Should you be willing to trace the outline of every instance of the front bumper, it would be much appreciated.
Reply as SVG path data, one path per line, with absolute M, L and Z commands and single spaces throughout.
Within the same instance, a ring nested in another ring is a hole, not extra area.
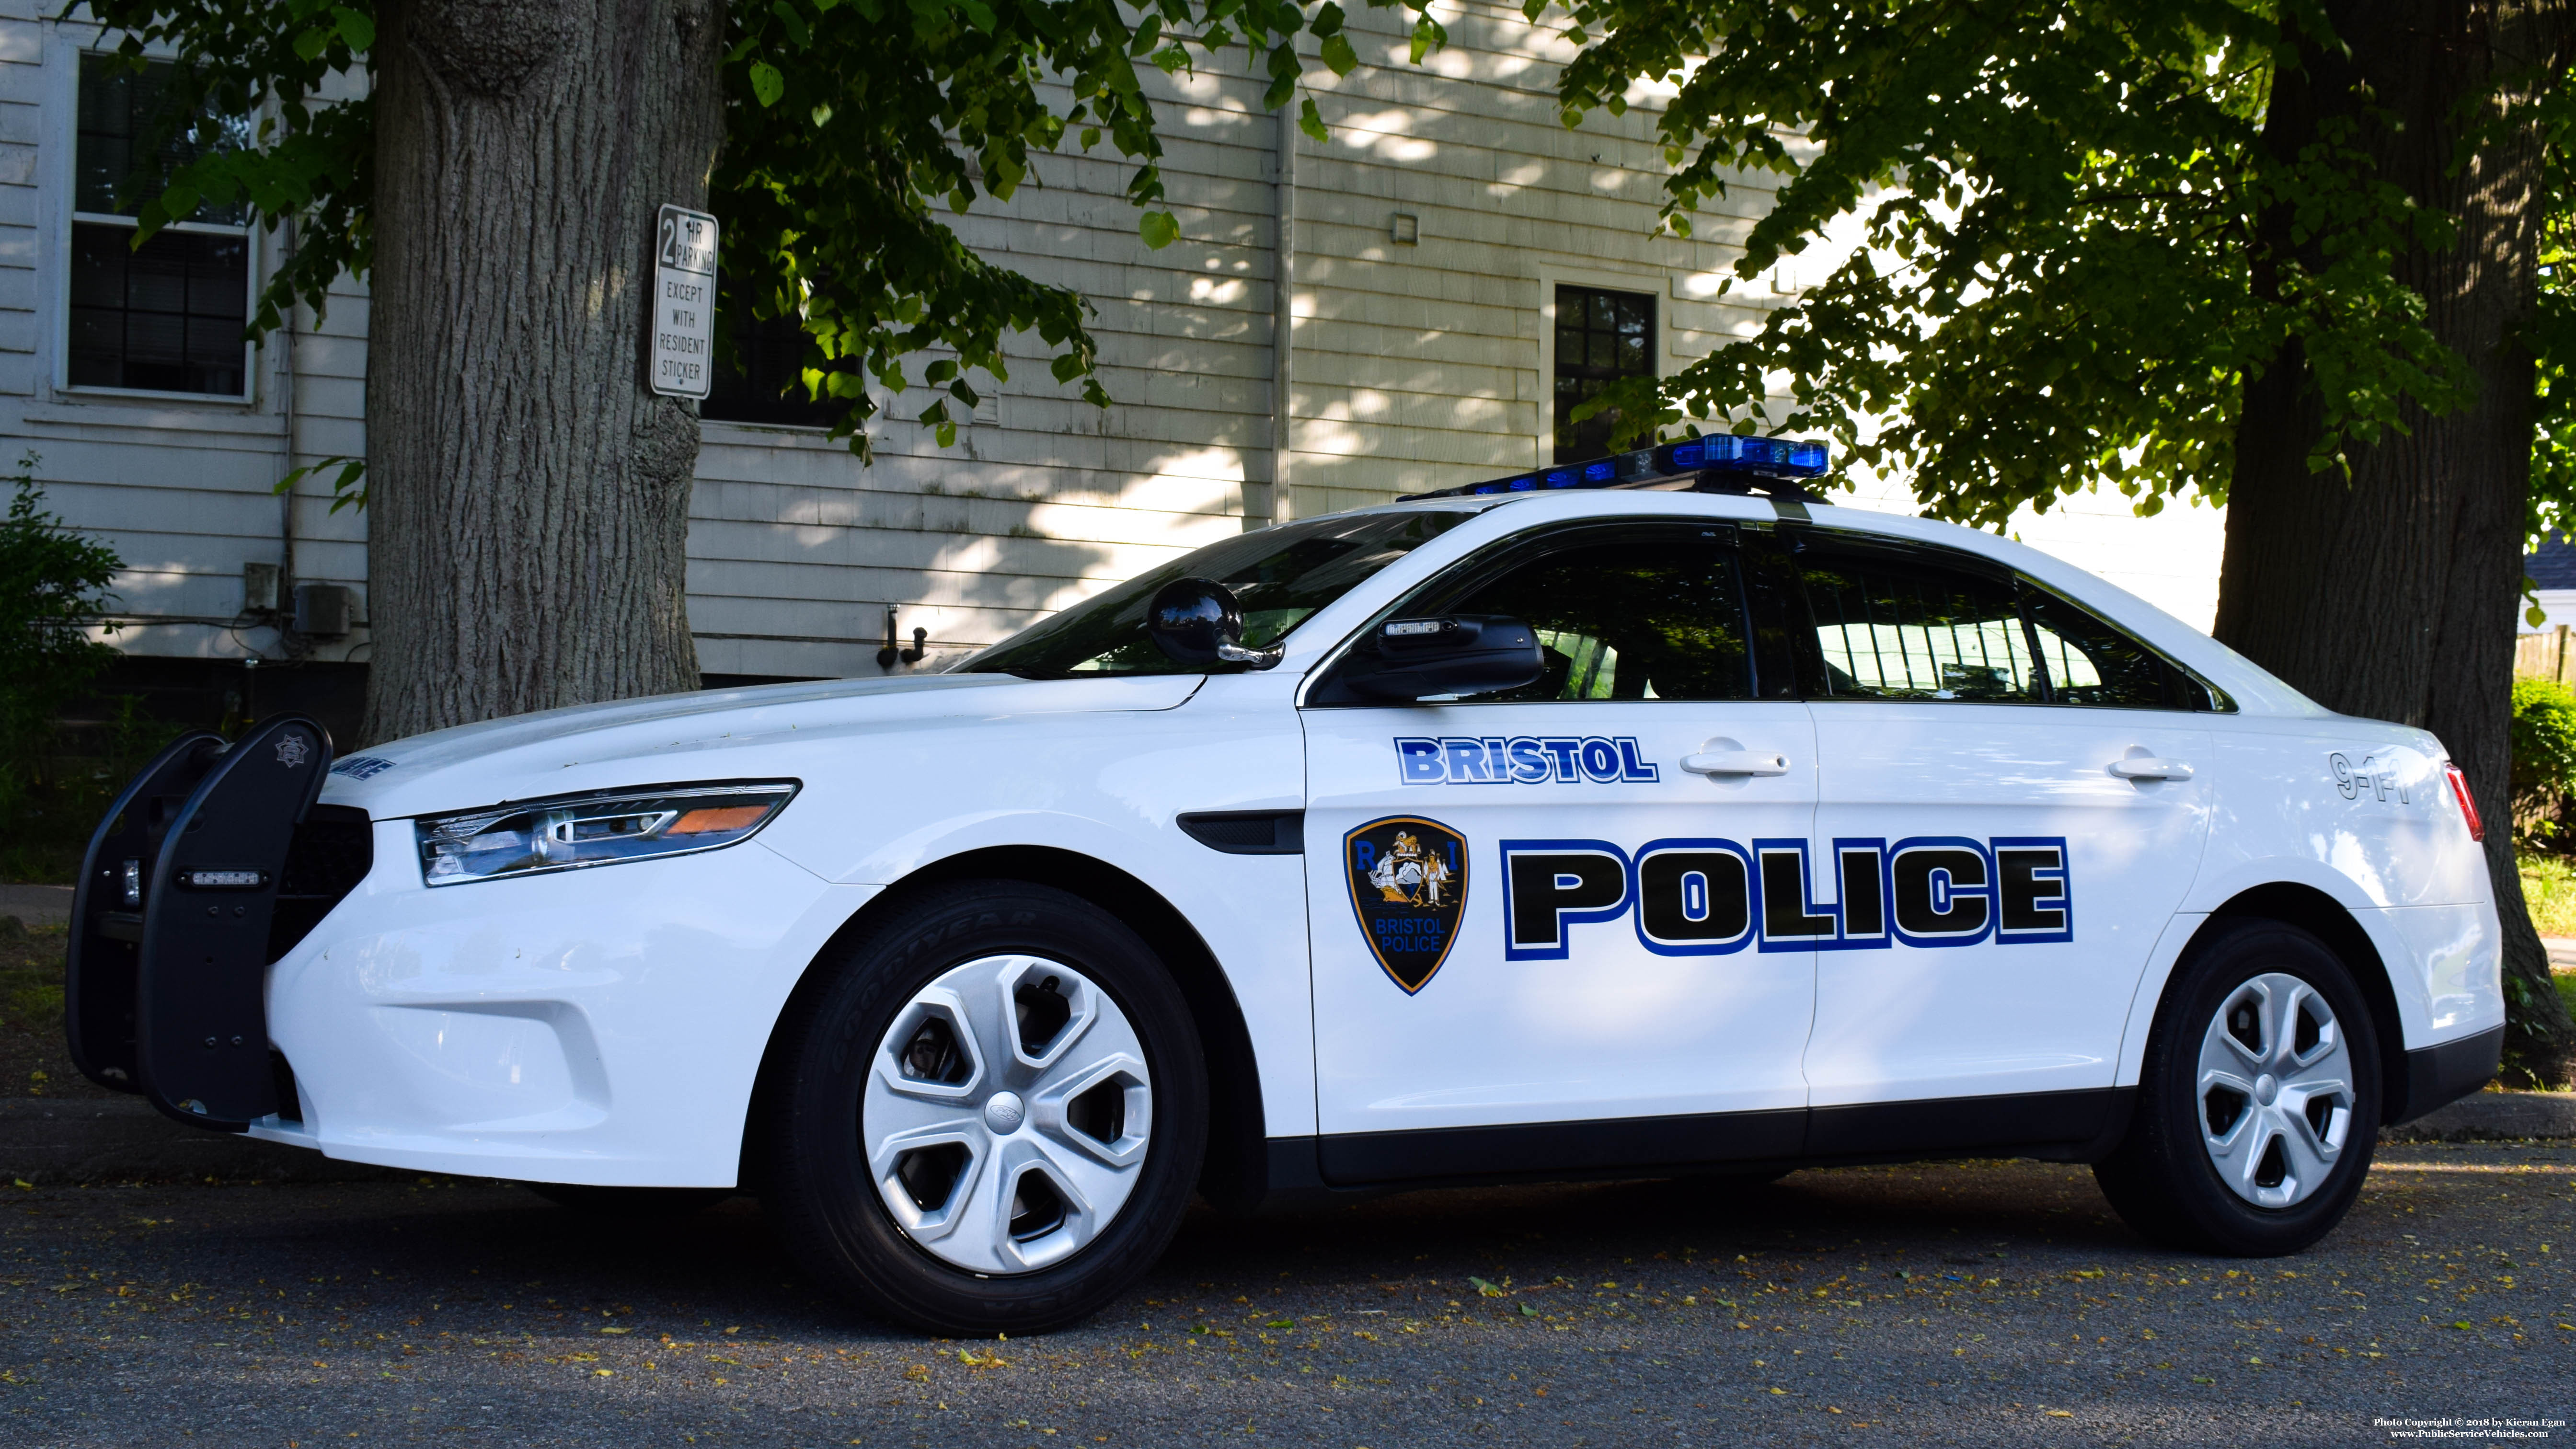
M 428 890 L 420 882 L 410 820 L 378 821 L 374 872 L 268 974 L 266 1000 L 271 1040 L 293 1069 L 297 1109 L 253 1124 L 252 1136 L 319 1149 L 336 1158 L 425 1171 L 595 1185 L 734 1186 L 751 1091 L 772 1027 L 807 963 L 878 887 L 830 885 L 756 841 L 704 854 Z

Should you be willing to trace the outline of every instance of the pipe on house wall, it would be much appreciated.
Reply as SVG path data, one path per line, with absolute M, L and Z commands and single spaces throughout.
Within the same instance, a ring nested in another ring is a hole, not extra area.
M 1296 162 L 1299 134 L 1292 106 L 1283 106 L 1274 113 L 1277 132 L 1274 190 L 1274 290 L 1272 390 L 1272 478 L 1267 523 L 1287 522 L 1295 516 L 1292 489 L 1292 412 L 1294 379 L 1293 296 L 1296 250 Z

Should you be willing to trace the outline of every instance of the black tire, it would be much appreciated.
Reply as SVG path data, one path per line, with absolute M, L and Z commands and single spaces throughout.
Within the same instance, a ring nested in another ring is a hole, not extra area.
M 522 1185 L 558 1206 L 605 1219 L 639 1222 L 667 1221 L 693 1215 L 735 1195 L 734 1188 L 645 1188 L 528 1182 Z
M 2121 1144 L 2094 1168 L 2098 1184 L 2119 1215 L 2144 1237 L 2178 1249 L 2248 1257 L 2278 1256 L 2302 1251 L 2332 1231 L 2353 1204 L 2370 1164 L 2381 1120 L 2381 1063 L 2376 1029 L 2366 1001 L 2340 958 L 2315 936 L 2285 922 L 2251 919 L 2218 925 L 2211 937 L 2195 944 L 2167 984 L 2147 1046 L 2132 1121 Z M 2312 989 L 2330 1010 L 2349 1059 L 2350 1106 L 2341 1148 L 2318 1184 L 2303 1197 L 2278 1208 L 2259 1205 L 2228 1185 L 2205 1142 L 2203 1124 L 2214 1111 L 2200 1095 L 2201 1052 L 2219 1012 L 2244 986 L 2267 974 L 2290 977 Z
M 1149 1270 L 1170 1243 L 1190 1202 L 1206 1146 L 1208 1092 L 1200 1042 L 1187 1005 L 1164 965 L 1138 935 L 1103 909 L 1061 890 L 1015 881 L 965 881 L 939 886 L 825 953 L 779 1027 L 779 1044 L 756 1130 L 764 1164 L 763 1207 L 787 1250 L 817 1279 L 874 1316 L 927 1332 L 959 1336 L 1043 1332 L 1079 1321 L 1107 1304 Z M 888 1209 L 871 1177 L 863 1133 L 863 1096 L 878 1046 L 917 993 L 954 968 L 991 955 L 1039 956 L 1070 968 L 1104 991 L 1124 1014 L 1142 1048 L 1152 1090 L 1151 1129 L 1142 1166 L 1122 1207 L 1078 1252 L 1033 1271 L 986 1275 L 955 1266 L 915 1243 Z

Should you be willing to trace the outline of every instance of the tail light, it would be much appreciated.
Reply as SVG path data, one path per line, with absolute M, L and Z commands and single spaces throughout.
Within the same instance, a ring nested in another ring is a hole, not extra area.
M 2482 822 L 2463 771 L 2455 763 L 2445 762 L 2444 770 L 2452 791 L 2459 805 L 2473 841 L 2482 842 L 2484 833 Z

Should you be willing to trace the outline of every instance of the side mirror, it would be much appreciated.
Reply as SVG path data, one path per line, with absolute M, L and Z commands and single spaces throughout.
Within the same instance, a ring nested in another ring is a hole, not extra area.
M 1399 619 L 1382 622 L 1339 670 L 1340 682 L 1351 692 L 1373 700 L 1408 701 L 1437 696 L 1481 694 L 1522 688 L 1542 678 L 1545 665 L 1542 647 L 1527 624 L 1504 616 L 1457 615 L 1435 618 Z
M 1235 596 L 1221 584 L 1204 578 L 1183 578 L 1164 586 L 1148 604 L 1147 623 L 1150 638 L 1168 657 L 1191 668 L 1208 668 L 1223 663 L 1245 664 L 1260 670 L 1277 665 L 1285 650 L 1279 645 L 1254 650 L 1241 645 L 1242 614 Z

